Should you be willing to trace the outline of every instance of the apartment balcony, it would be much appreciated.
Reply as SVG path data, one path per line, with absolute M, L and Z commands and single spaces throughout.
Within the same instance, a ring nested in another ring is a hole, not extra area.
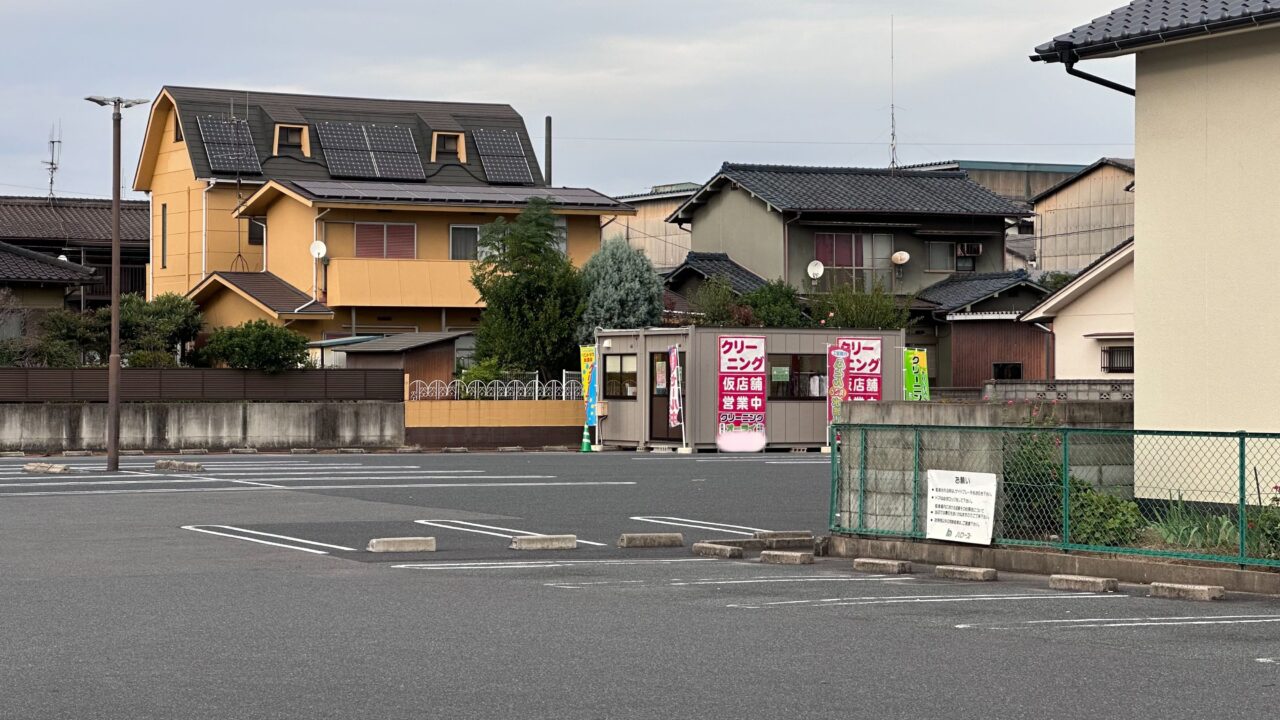
M 432 260 L 377 259 L 342 257 L 331 259 L 327 269 L 327 288 L 326 303 L 332 307 L 449 307 L 456 308 L 481 307 L 479 295 L 471 283 L 471 263 L 466 261 Z

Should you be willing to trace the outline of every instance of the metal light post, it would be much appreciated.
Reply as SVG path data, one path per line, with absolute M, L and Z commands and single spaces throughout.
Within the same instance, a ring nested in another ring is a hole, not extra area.
M 121 162 L 121 110 L 150 102 L 145 99 L 128 99 L 117 97 L 90 96 L 85 99 L 98 105 L 112 107 L 113 137 L 111 272 L 110 280 L 111 294 L 110 352 L 108 363 L 108 408 L 106 444 L 107 448 L 107 470 L 111 472 L 119 470 L 120 373 L 121 367 L 120 344 L 120 282 L 121 266 L 120 228 Z

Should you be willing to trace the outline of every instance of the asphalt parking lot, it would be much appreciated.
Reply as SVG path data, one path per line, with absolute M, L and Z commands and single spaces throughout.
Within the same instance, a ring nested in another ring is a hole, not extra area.
M 125 457 L 123 474 L 105 474 L 101 458 L 68 458 L 75 475 L 25 475 L 16 460 L 0 460 L 0 661 L 1 717 L 169 718 L 173 717 L 386 718 L 523 716 L 540 718 L 657 717 L 1196 717 L 1270 712 L 1280 694 L 1280 601 L 1241 595 L 1213 605 L 1147 598 L 1138 586 L 1107 594 L 1050 591 L 1042 577 L 1004 576 L 995 584 L 855 573 L 847 560 L 828 558 L 798 568 L 699 558 L 680 548 L 637 550 L 614 547 L 622 532 L 681 531 L 687 540 L 746 536 L 757 530 L 825 529 L 829 469 L 821 455 L 696 456 L 607 454 L 207 456 L 200 474 L 157 474 L 153 458 Z M 362 551 L 371 537 L 435 535 L 436 553 L 374 554 Z M 576 551 L 524 552 L 507 549 L 512 535 L 577 534 Z

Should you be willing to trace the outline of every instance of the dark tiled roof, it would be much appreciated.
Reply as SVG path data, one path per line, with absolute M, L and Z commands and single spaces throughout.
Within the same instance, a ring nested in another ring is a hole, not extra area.
M 968 179 L 964 171 L 924 171 L 892 169 L 757 165 L 725 163 L 717 175 L 673 215 L 670 221 L 689 221 L 704 196 L 728 182 L 736 183 L 777 210 L 814 212 L 948 215 L 1015 217 L 1028 214 L 1024 208 Z
M 421 332 L 401 333 L 367 341 L 341 350 L 348 353 L 388 353 L 401 352 L 431 345 L 469 335 L 473 332 L 468 330 L 465 331 L 437 332 Z
M 692 251 L 687 254 L 685 261 L 668 275 L 666 279 L 667 284 L 677 281 L 680 276 L 690 272 L 708 278 L 715 276 L 723 277 L 734 291 L 740 295 L 749 293 L 765 285 L 767 281 L 734 261 L 725 253 L 696 252 Z
M 1032 234 L 1020 234 L 1005 237 L 1005 248 L 1007 252 L 1028 261 L 1033 261 L 1036 259 L 1035 250 L 1035 236 Z
M 1036 47 L 1031 59 L 1049 62 L 1070 61 L 1095 55 L 1126 53 L 1147 45 L 1240 28 L 1280 22 L 1280 3 L 1275 0 L 1135 0 L 1127 4 Z
M 0 238 L 7 240 L 29 240 L 38 239 L 57 240 L 87 244 L 109 244 L 111 239 L 111 200 L 56 198 L 52 200 L 46 197 L 0 196 Z M 144 201 L 121 201 L 121 244 L 147 244 L 149 239 L 148 214 L 149 203 Z
M 333 310 L 319 302 L 311 302 L 312 297 L 270 272 L 216 272 L 212 275 L 239 289 L 276 313 L 332 315 Z
M 93 269 L 69 262 L 64 261 L 6 243 L 0 242 L 0 283 L 42 283 L 78 285 L 92 282 L 96 279 Z
M 940 282 L 926 288 L 918 294 L 918 299 L 937 305 L 940 311 L 951 311 L 966 306 L 1022 284 L 1034 285 L 1025 269 L 1007 272 L 955 274 Z
M 1102 166 L 1112 166 L 1131 173 L 1135 173 L 1135 160 L 1131 158 L 1103 157 L 1071 176 L 1053 185 L 1030 198 L 1030 202 L 1034 204 L 1040 200 L 1051 195 L 1068 186 Z
M 692 306 L 688 299 L 682 295 L 666 287 L 664 290 L 663 302 L 664 312 L 678 314 L 689 314 L 692 310 Z
M 262 175 L 245 175 L 248 180 L 331 180 L 315 124 L 323 121 L 394 124 L 409 127 L 429 183 L 451 185 L 488 185 L 473 138 L 474 129 L 504 129 L 517 132 L 536 186 L 545 185 L 522 117 L 508 104 L 415 101 L 342 97 L 171 86 L 164 86 L 177 105 L 186 144 L 197 178 L 234 178 L 236 174 L 211 172 L 196 117 L 212 115 L 230 118 L 233 107 L 237 118 L 247 119 L 254 144 L 262 164 Z M 285 155 L 273 158 L 274 127 L 278 123 L 309 124 L 312 158 Z M 432 132 L 464 132 L 468 161 L 465 166 L 452 162 L 430 163 Z

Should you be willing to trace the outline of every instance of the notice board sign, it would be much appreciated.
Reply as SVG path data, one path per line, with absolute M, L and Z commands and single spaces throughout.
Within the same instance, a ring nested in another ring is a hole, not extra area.
M 997 487 L 997 476 L 991 473 L 951 471 L 929 469 L 927 473 L 928 490 L 926 538 L 984 545 L 991 545 L 993 532 Z

